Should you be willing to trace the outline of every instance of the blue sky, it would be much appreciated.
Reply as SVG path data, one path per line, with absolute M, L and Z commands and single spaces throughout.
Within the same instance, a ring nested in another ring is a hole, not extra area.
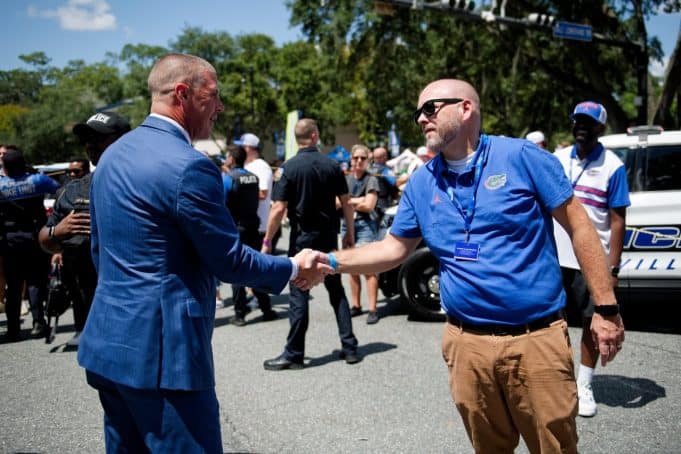
M 104 0 L 4 0 L 2 4 L 4 24 L 0 29 L 0 71 L 22 67 L 18 56 L 36 51 L 43 51 L 52 59 L 51 64 L 62 68 L 69 60 L 82 59 L 89 63 L 104 61 L 107 52 L 119 52 L 125 44 L 142 44 L 167 46 L 169 41 L 175 39 L 185 26 L 197 26 L 208 32 L 226 31 L 232 36 L 256 32 L 267 34 L 273 38 L 278 45 L 303 37 L 298 29 L 289 27 L 289 12 L 282 0 Z M 652 18 L 648 25 L 649 34 L 657 36 L 662 41 L 666 60 L 670 56 L 681 28 L 681 14 L 667 15 L 661 14 Z M 650 69 L 656 73 L 662 73 L 663 67 L 655 65 Z

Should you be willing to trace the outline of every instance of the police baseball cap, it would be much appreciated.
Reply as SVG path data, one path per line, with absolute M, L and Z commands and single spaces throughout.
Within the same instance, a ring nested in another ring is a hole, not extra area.
M 599 123 L 605 125 L 607 121 L 607 113 L 605 108 L 603 105 L 590 101 L 578 103 L 570 117 L 573 121 L 577 115 L 585 115 L 593 119 Z
M 131 130 L 130 124 L 126 119 L 115 112 L 98 112 L 90 117 L 85 123 L 76 124 L 73 128 L 73 133 L 80 137 L 86 137 L 95 134 L 107 135 L 112 134 L 123 134 Z
M 239 140 L 235 140 L 234 143 L 236 145 L 243 146 L 247 146 L 255 148 L 258 148 L 260 144 L 259 138 L 255 135 L 251 133 L 246 133 L 241 136 Z

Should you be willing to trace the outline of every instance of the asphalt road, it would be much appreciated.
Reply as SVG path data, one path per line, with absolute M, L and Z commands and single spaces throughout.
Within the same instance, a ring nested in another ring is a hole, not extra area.
M 465 453 L 472 451 L 448 391 L 447 374 L 440 352 L 441 324 L 408 321 L 395 301 L 378 301 L 382 317 L 378 325 L 366 325 L 366 314 L 353 319 L 363 361 L 351 366 L 336 358 L 340 344 L 333 315 L 323 286 L 312 291 L 310 328 L 307 335 L 306 369 L 298 371 L 265 372 L 262 362 L 281 353 L 288 329 L 286 294 L 274 298 L 274 308 L 283 317 L 273 322 L 262 322 L 257 308 L 247 318 L 249 325 L 237 328 L 229 323 L 233 313 L 232 305 L 218 309 L 213 340 L 218 398 L 221 405 L 221 427 L 225 452 L 290 453 Z M 102 413 L 96 394 L 85 382 L 83 370 L 76 365 L 76 351 L 63 348 L 73 331 L 71 311 L 64 315 L 55 343 L 48 345 L 39 339 L 0 345 L 0 451 L 6 453 L 84 453 L 103 452 Z M 681 335 L 628 331 L 625 346 L 613 364 L 598 369 L 593 385 L 600 410 L 593 419 L 578 418 L 580 453 L 681 453 Z M 579 331 L 571 327 L 572 345 L 577 345 Z M 5 331 L 5 314 L 0 315 L 0 334 Z M 223 285 L 223 296 L 230 297 L 231 291 Z M 24 322 L 26 332 L 30 323 L 30 315 Z M 527 452 L 522 443 L 517 452 Z

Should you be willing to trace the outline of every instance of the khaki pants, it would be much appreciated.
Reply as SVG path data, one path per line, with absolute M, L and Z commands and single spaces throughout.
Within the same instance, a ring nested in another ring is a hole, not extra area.
M 559 319 L 546 328 L 519 335 L 496 336 L 471 332 L 447 323 L 443 335 L 442 345 L 443 357 L 448 367 L 451 394 L 464 423 L 468 436 L 477 453 L 513 453 L 521 434 L 531 453 L 577 453 L 576 419 L 578 405 L 574 369 L 566 322 Z

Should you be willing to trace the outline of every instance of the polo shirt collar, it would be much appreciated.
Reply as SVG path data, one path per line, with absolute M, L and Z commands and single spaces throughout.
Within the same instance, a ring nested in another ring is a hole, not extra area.
M 482 132 L 479 137 L 479 143 L 473 155 L 473 159 L 470 160 L 462 174 L 472 172 L 478 159 L 483 159 L 482 165 L 484 166 L 488 158 L 488 153 L 484 153 L 488 148 L 490 138 Z M 446 175 L 449 171 L 448 164 L 442 153 L 440 153 L 431 161 L 433 164 L 433 169 L 437 175 Z
M 589 162 L 594 161 L 600 157 L 601 153 L 603 153 L 604 149 L 603 145 L 599 141 L 593 149 L 584 158 Z M 575 143 L 572 148 L 571 155 L 571 159 L 579 158 L 577 154 L 577 148 Z

